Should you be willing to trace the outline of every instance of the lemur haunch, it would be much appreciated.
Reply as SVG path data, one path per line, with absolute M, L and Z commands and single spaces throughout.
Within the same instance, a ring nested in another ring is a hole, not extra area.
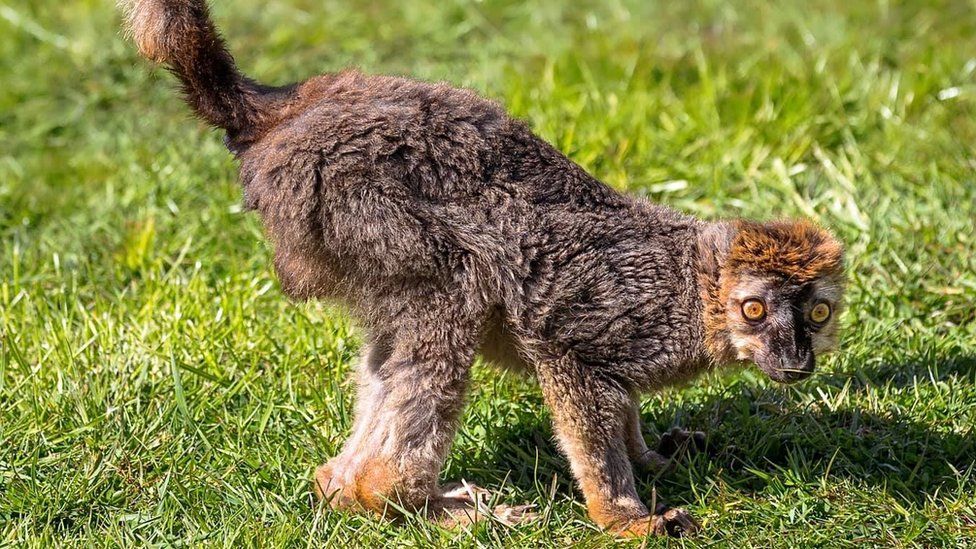
M 315 472 L 315 491 L 335 509 L 385 511 L 389 502 L 443 516 L 469 509 L 462 496 L 445 493 L 438 485 L 439 472 L 456 430 L 475 356 L 535 375 L 552 414 L 555 433 L 581 489 L 592 520 L 619 535 L 692 533 L 698 524 L 683 509 L 648 510 L 636 492 L 632 464 L 662 461 L 645 445 L 639 427 L 638 395 L 726 364 L 752 360 L 775 381 L 790 382 L 811 374 L 816 355 L 834 347 L 844 282 L 842 244 L 808 221 L 704 222 L 637 197 L 622 195 L 588 174 L 493 102 L 452 86 L 344 70 L 278 88 L 261 85 L 241 74 L 211 20 L 205 0 L 128 0 L 128 25 L 143 56 L 167 66 L 181 83 L 185 99 L 200 118 L 226 131 L 226 145 L 239 161 L 245 206 L 258 211 L 274 248 L 274 266 L 285 294 L 295 299 L 332 298 L 348 306 L 369 335 L 357 367 L 358 399 L 352 432 L 341 453 Z

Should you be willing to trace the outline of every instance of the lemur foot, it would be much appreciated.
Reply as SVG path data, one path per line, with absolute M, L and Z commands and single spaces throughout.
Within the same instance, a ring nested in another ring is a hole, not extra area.
M 690 431 L 674 427 L 670 432 L 664 433 L 661 437 L 657 451 L 658 454 L 667 458 L 675 458 L 685 453 L 694 454 L 701 453 L 705 453 L 707 449 L 707 442 L 705 433 L 698 431 Z
M 355 512 L 368 512 L 397 514 L 397 505 L 407 508 L 416 508 L 429 498 L 427 494 L 405 490 L 395 470 L 388 460 L 373 458 L 359 462 L 337 457 L 316 469 L 313 488 L 317 499 L 333 509 Z M 396 504 L 391 508 L 390 503 Z
M 355 487 L 348 479 L 344 479 L 340 468 L 334 462 L 330 462 L 316 468 L 313 487 L 317 502 L 321 501 L 333 509 L 353 509 L 356 505 Z
M 534 504 L 514 505 L 503 504 L 491 506 L 491 491 L 472 484 L 462 481 L 444 487 L 440 499 L 431 505 L 437 517 L 437 522 L 443 526 L 451 528 L 470 525 L 489 520 L 512 526 L 535 520 L 538 516 Z
M 622 537 L 645 537 L 649 535 L 675 537 L 691 537 L 698 533 L 702 527 L 686 510 L 679 508 L 669 508 L 661 503 L 653 515 L 628 520 L 621 528 L 614 528 L 612 532 Z

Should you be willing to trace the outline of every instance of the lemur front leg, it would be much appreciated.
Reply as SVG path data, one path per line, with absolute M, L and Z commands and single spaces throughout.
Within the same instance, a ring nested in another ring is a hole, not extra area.
M 615 382 L 601 378 L 569 354 L 539 364 L 537 372 L 546 402 L 552 411 L 555 432 L 561 447 L 568 457 L 572 471 L 584 495 L 589 516 L 600 527 L 620 536 L 639 537 L 649 534 L 678 536 L 694 534 L 700 527 L 685 510 L 661 508 L 651 513 L 637 495 L 631 462 L 628 457 L 628 440 L 632 432 L 633 406 L 630 395 Z

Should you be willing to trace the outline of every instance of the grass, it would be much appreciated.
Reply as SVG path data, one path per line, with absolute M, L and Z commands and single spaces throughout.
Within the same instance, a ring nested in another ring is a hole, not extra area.
M 833 228 L 849 246 L 851 282 L 843 348 L 810 381 L 784 389 L 753 370 L 717 374 L 643 400 L 650 441 L 673 424 L 708 431 L 716 455 L 687 458 L 669 477 L 642 480 L 641 493 L 650 501 L 652 490 L 698 515 L 706 529 L 690 546 L 959 546 L 976 543 L 976 229 L 976 25 L 972 2 L 799 1 L 591 2 L 489 0 L 436 2 L 242 1 L 218 1 L 214 11 L 244 69 L 261 80 L 280 83 L 349 65 L 470 86 L 500 101 L 576 161 L 612 185 L 707 218 L 809 216 Z M 537 388 L 532 382 L 482 368 L 443 476 L 493 487 L 507 503 L 536 502 L 543 519 L 517 529 L 488 524 L 471 531 L 445 531 L 416 520 L 403 525 L 311 509 L 309 494 L 311 469 L 338 451 L 350 423 L 352 388 L 343 380 L 360 341 L 343 313 L 323 304 L 292 305 L 279 295 L 257 218 L 242 211 L 234 166 L 217 135 L 189 117 L 165 71 L 150 71 L 120 35 L 111 1 L 0 1 L 0 544 L 280 546 L 604 546 L 613 542 L 590 525 L 559 453 Z

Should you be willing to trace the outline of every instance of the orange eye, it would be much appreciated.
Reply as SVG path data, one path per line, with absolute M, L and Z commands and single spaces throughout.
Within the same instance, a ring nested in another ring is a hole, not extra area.
M 762 320 L 766 315 L 766 309 L 764 303 L 759 299 L 754 298 L 746 300 L 742 304 L 742 314 L 747 320 L 754 321 Z
M 831 315 L 831 308 L 826 302 L 819 302 L 810 310 L 810 319 L 816 323 L 821 324 L 827 321 Z

